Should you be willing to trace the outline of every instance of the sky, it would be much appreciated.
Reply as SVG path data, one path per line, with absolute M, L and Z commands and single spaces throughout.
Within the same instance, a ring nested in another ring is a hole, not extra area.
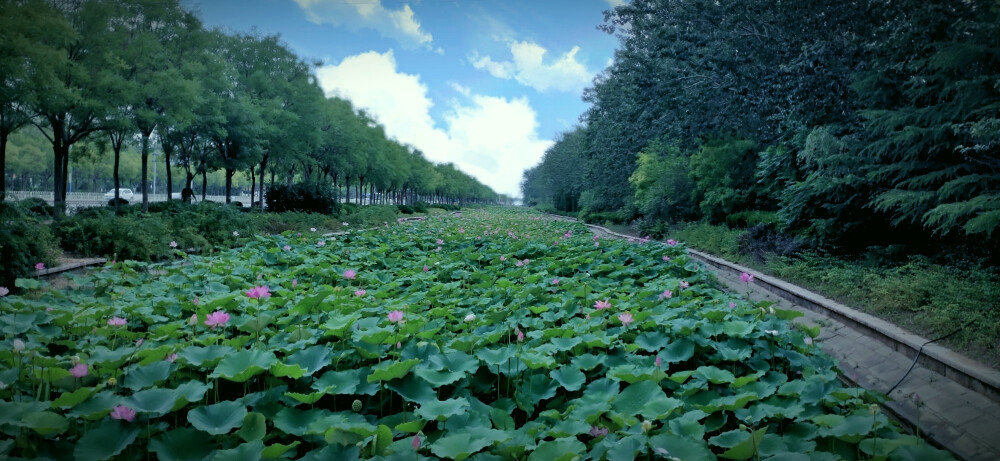
M 450 162 L 499 193 L 518 196 L 523 171 L 539 163 L 546 149 L 562 134 L 577 124 L 587 105 L 582 99 L 583 90 L 610 64 L 618 40 L 596 28 L 603 23 L 603 12 L 623 0 L 192 0 L 184 3 L 199 15 L 207 27 L 242 33 L 276 34 L 299 56 L 320 63 L 315 70 L 319 83 L 328 96 L 345 97 L 377 119 L 393 139 L 421 150 L 429 160 L 439 163 Z

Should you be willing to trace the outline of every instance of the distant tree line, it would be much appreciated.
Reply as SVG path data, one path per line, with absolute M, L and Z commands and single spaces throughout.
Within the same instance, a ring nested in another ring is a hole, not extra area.
M 527 202 L 596 216 L 611 215 L 655 229 L 657 223 L 698 220 L 722 223 L 765 221 L 825 249 L 852 251 L 872 246 L 953 244 L 964 248 L 997 249 L 1000 221 L 1000 6 L 996 1 L 881 0 L 790 2 L 759 0 L 634 0 L 606 12 L 602 28 L 621 42 L 612 63 L 583 94 L 590 106 L 578 127 L 566 133 L 547 151 L 541 164 L 523 174 L 522 191 Z
M 311 69 L 316 65 L 294 54 L 275 36 L 232 34 L 206 29 L 192 12 L 182 9 L 177 0 L 0 0 L 0 201 L 6 196 L 6 145 L 11 134 L 22 129 L 37 129 L 51 145 L 52 179 L 57 214 L 65 208 L 71 146 L 86 145 L 113 155 L 112 182 L 120 188 L 119 167 L 127 144 L 137 145 L 140 158 L 140 191 L 144 211 L 148 208 L 148 176 L 150 151 L 158 145 L 162 155 L 168 197 L 173 191 L 173 171 L 180 166 L 186 188 L 206 190 L 209 173 L 223 172 L 227 202 L 231 200 L 233 175 L 243 171 L 250 179 L 252 196 L 263 207 L 264 183 L 318 182 L 346 192 L 349 199 L 361 201 L 362 197 L 380 197 L 384 202 L 447 201 L 496 201 L 499 195 L 451 164 L 431 164 L 419 150 L 390 139 L 376 121 L 344 99 L 325 97 Z

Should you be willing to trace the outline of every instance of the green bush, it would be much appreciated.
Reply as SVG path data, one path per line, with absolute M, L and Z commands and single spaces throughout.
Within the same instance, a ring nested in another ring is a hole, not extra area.
M 680 223 L 672 227 L 668 235 L 672 238 L 685 243 L 690 247 L 732 260 L 736 260 L 740 257 L 738 249 L 738 239 L 742 232 L 738 230 L 732 230 L 725 226 L 714 225 L 706 223 Z
M 773 211 L 753 210 L 747 210 L 738 212 L 726 216 L 726 224 L 731 228 L 747 229 L 755 226 L 761 224 L 768 226 L 781 227 L 777 212 Z
M 412 207 L 415 213 L 427 213 L 428 211 L 428 207 L 426 203 L 422 202 L 416 202 Z
M 52 217 L 54 213 L 54 209 L 53 206 L 48 204 L 44 199 L 37 197 L 30 197 L 17 202 L 18 206 L 28 214 L 28 215 L 40 217 Z
M 277 213 L 289 211 L 306 212 L 326 214 L 337 214 L 339 206 L 336 199 L 336 192 L 331 185 L 323 183 L 298 183 L 290 186 L 276 185 L 268 188 L 266 202 L 269 211 Z
M 394 223 L 397 218 L 397 207 L 389 205 L 371 205 L 362 207 L 355 212 L 346 216 L 342 216 L 342 219 L 352 225 L 359 226 L 380 226 L 384 223 Z
M 170 240 L 167 226 L 160 214 L 125 214 L 121 216 L 115 216 L 112 209 L 105 209 L 98 211 L 90 211 L 74 215 L 61 220 L 56 227 L 58 234 L 61 238 L 63 249 L 82 256 L 102 256 L 119 259 L 131 259 L 145 261 L 161 258 L 170 252 L 168 244 Z
M 400 213 L 405 214 L 413 214 L 415 211 L 413 207 L 405 205 L 397 205 L 397 208 Z
M 356 213 L 360 210 L 361 206 L 355 203 L 340 203 L 339 208 L 338 216 L 345 217 L 352 214 Z
M 35 271 L 35 264 L 42 262 L 48 267 L 53 266 L 58 255 L 58 247 L 48 225 L 44 224 L 37 218 L 28 214 L 18 206 L 0 202 L 0 285 L 12 290 L 16 289 L 14 283 L 16 279 L 32 275 Z

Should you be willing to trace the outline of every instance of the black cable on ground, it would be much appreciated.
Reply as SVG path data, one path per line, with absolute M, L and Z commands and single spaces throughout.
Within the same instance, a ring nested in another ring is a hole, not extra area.
M 908 370 L 903 375 L 885 394 L 888 395 L 899 386 L 912 370 L 916 364 L 921 354 L 923 348 L 930 343 L 945 339 L 972 325 L 975 321 L 975 318 L 966 324 L 951 332 L 940 337 L 927 341 L 920 346 Z

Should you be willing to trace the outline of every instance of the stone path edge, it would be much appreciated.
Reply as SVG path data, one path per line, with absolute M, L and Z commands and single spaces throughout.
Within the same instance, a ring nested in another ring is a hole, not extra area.
M 689 255 L 718 269 L 734 273 L 755 273 L 755 282 L 776 295 L 789 301 L 833 318 L 867 334 L 912 359 L 927 339 L 866 313 L 861 312 L 800 287 L 744 266 L 692 249 L 686 249 Z M 1000 373 L 963 355 L 931 342 L 923 347 L 918 363 L 993 401 L 1000 402 Z M 636 237 L 615 232 L 601 226 L 583 223 L 588 227 L 621 238 L 629 239 Z M 579 221 L 573 218 L 549 214 L 560 219 Z
M 106 264 L 107 260 L 106 258 L 90 258 L 71 263 L 41 270 L 36 272 L 35 277 L 42 277 L 54 275 L 70 271 L 87 267 Z

